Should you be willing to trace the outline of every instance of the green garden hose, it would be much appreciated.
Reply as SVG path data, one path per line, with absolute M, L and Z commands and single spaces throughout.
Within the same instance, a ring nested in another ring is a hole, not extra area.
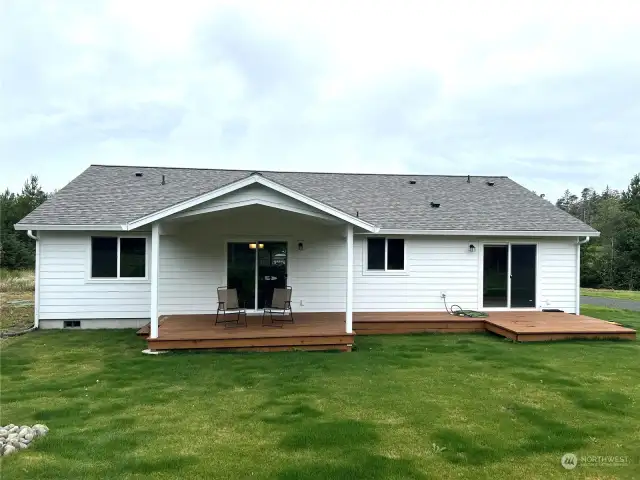
M 449 309 L 446 302 L 446 298 L 443 299 L 446 310 L 449 314 L 462 317 L 475 318 L 484 318 L 488 317 L 488 314 L 484 312 L 472 310 L 463 310 L 460 306 L 455 304 L 451 306 L 451 309 Z

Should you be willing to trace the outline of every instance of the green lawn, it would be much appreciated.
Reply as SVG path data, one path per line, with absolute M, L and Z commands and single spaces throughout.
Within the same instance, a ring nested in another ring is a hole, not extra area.
M 603 289 L 581 288 L 581 295 L 596 297 L 612 298 L 629 300 L 640 301 L 640 291 L 619 290 Z
M 640 343 L 607 341 L 516 344 L 488 334 L 357 337 L 357 351 L 342 354 L 301 352 L 261 354 L 177 353 L 146 357 L 139 352 L 146 345 L 129 331 L 38 332 L 9 340 L 2 345 L 0 425 L 45 423 L 52 429 L 47 437 L 36 440 L 33 447 L 1 460 L 3 479 L 217 478 L 316 479 L 502 478 L 640 478 Z M 583 466 L 567 473 L 560 465 L 560 457 L 569 451 L 580 455 L 629 455 L 628 466 Z M 585 315 L 612 317 L 639 328 L 640 314 L 584 306 Z

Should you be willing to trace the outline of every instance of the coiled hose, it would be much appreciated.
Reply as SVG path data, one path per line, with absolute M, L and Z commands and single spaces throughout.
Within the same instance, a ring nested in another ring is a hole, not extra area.
M 488 314 L 484 312 L 472 310 L 466 310 L 462 309 L 459 305 L 453 304 L 449 310 L 446 302 L 446 298 L 443 298 L 444 305 L 446 310 L 449 314 L 462 317 L 475 318 L 483 318 L 488 317 Z

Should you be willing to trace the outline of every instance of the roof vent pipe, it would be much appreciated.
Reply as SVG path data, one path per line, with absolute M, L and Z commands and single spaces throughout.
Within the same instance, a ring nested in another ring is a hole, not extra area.
M 471 183 L 470 175 L 468 175 L 467 178 L 467 183 Z
M 162 179 L 161 184 L 164 185 L 166 184 L 165 177 L 164 173 L 162 176 Z

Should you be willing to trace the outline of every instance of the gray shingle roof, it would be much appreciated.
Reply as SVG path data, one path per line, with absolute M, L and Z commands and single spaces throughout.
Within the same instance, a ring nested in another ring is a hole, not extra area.
M 284 172 L 260 171 L 264 177 L 351 215 L 359 214 L 359 218 L 383 229 L 526 231 L 597 232 L 590 227 L 506 177 L 471 177 L 471 183 L 467 183 L 467 176 L 359 174 Z M 249 176 L 255 172 L 244 170 L 226 170 L 92 165 L 50 199 L 18 223 L 30 225 L 121 225 L 175 204 L 211 191 Z M 440 203 L 440 208 L 431 208 L 430 202 Z M 161 184 L 162 175 L 166 176 L 166 185 Z M 135 172 L 143 172 L 143 177 L 136 177 Z M 495 182 L 494 186 L 488 186 L 487 181 Z

